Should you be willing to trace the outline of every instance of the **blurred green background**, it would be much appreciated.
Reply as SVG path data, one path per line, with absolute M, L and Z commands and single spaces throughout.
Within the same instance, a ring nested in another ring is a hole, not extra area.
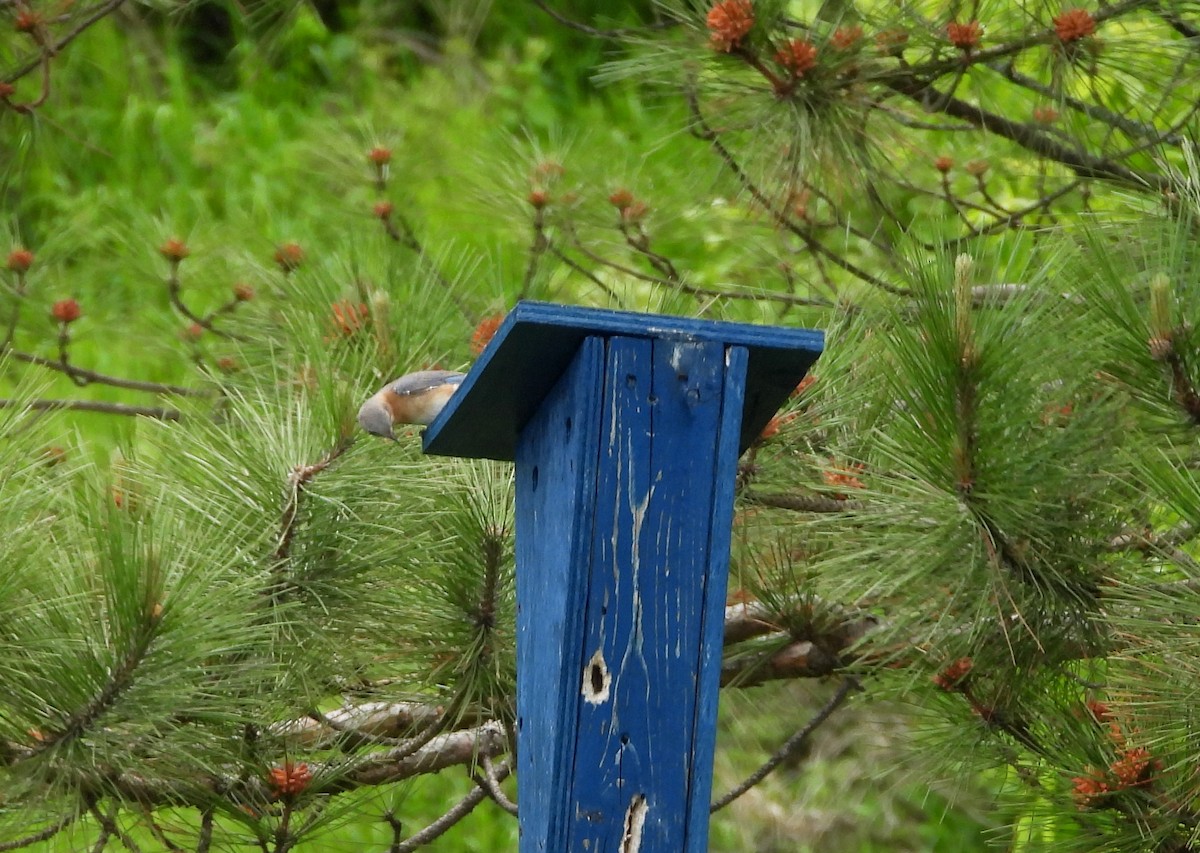
M 670 196 L 686 225 L 690 193 L 705 210 L 723 188 L 718 162 L 683 132 L 683 104 L 648 85 L 597 86 L 593 76 L 613 46 L 560 26 L 528 3 L 449 0 L 398 4 L 363 0 L 246 11 L 236 2 L 200 2 L 181 13 L 130 5 L 85 33 L 59 61 L 51 103 L 30 118 L 0 112 L 0 207 L 9 245 L 29 245 L 37 254 L 30 299 L 45 310 L 17 334 L 20 348 L 45 353 L 56 333 L 46 312 L 53 300 L 75 297 L 89 322 L 77 324 L 73 359 L 100 372 L 181 383 L 192 373 L 193 346 L 213 360 L 223 355 L 221 340 L 188 341 L 161 284 L 167 268 L 156 247 L 173 235 L 185 240 L 193 253 L 183 271 L 192 306 L 203 313 L 224 303 L 234 282 L 272 287 L 274 248 L 287 240 L 304 246 L 307 266 L 340 281 L 388 244 L 370 210 L 376 197 L 364 154 L 377 145 L 393 150 L 388 197 L 417 230 L 427 250 L 483 314 L 507 307 L 526 262 L 529 226 L 525 199 L 531 162 L 563 162 L 570 184 L 603 199 L 615 186 L 629 186 L 652 201 Z M 907 739 L 909 709 L 860 700 L 820 730 L 808 751 L 714 819 L 711 849 L 721 851 L 965 851 L 983 849 L 987 837 L 1018 849 L 1023 816 L 996 812 L 988 793 L 1004 784 L 967 775 L 932 782 L 921 749 Z M 721 793 L 753 770 L 829 697 L 829 685 L 773 684 L 724 694 L 715 793 Z M 716 212 L 661 237 L 673 256 L 715 279 L 731 274 L 738 241 Z M 445 810 L 472 786 L 461 774 L 420 779 L 396 792 L 358 794 L 373 815 L 390 806 L 407 826 L 419 827 Z M 51 416 L 60 443 L 114 462 L 138 439 L 139 424 L 131 419 L 72 413 Z M 447 851 L 515 850 L 516 821 L 487 804 L 429 849 Z M 385 850 L 392 836 L 387 826 L 372 816 L 350 820 L 305 850 Z M 556 7 L 579 21 L 604 13 L 615 24 L 638 24 L 653 15 L 648 1 L 615 8 L 600 0 L 563 0 Z M 133 401 L 131 393 L 99 386 L 78 391 L 64 378 L 41 376 L 41 394 Z M 433 352 L 450 367 L 467 362 L 471 321 L 465 317 L 450 351 Z M 589 298 L 579 283 L 551 281 L 539 295 L 573 301 Z M 45 849 L 76 850 L 89 836 L 83 824 Z M 27 376 L 9 365 L 8 386 Z

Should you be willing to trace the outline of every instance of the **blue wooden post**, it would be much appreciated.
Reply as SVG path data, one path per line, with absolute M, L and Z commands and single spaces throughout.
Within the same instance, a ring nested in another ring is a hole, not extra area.
M 821 333 L 524 302 L 511 312 L 452 400 L 424 435 L 426 453 L 515 460 L 517 489 L 518 791 L 522 853 L 704 853 L 706 846 L 736 461 L 821 352 Z

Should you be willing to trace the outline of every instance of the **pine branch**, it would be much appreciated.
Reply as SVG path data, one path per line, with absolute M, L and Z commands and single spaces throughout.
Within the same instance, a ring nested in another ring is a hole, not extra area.
M 471 775 L 474 780 L 500 808 L 513 816 L 518 816 L 518 808 L 507 796 L 500 787 L 501 771 L 507 776 L 508 772 L 507 765 L 502 765 L 499 772 L 493 765 L 490 758 L 486 756 L 481 756 L 480 763 L 483 773 L 476 772 Z
M 1015 121 L 939 91 L 932 83 L 913 74 L 883 78 L 883 83 L 894 91 L 924 106 L 929 106 L 945 115 L 965 121 L 985 131 L 999 135 L 1036 154 L 1064 165 L 1081 177 L 1111 180 L 1142 191 L 1150 190 L 1163 191 L 1173 187 L 1173 181 L 1166 176 L 1135 170 L 1111 159 L 1090 154 L 1080 148 L 1069 147 L 1032 125 Z
M 401 844 L 393 845 L 392 849 L 398 853 L 408 853 L 438 838 L 473 811 L 476 806 L 489 797 L 483 787 L 477 787 L 453 808 L 436 821 Z M 497 773 L 496 782 L 501 782 L 512 772 L 506 763 Z
M 180 259 L 170 259 L 170 271 L 166 280 L 170 304 L 186 319 L 198 326 L 221 338 L 243 341 L 247 338 L 220 329 L 215 326 L 214 321 L 217 316 L 231 313 L 241 304 L 242 300 L 236 298 L 231 300 L 220 308 L 203 316 L 197 314 L 190 309 L 182 299 L 182 285 L 179 275 Z
M 66 399 L 46 399 L 24 400 L 0 398 L 0 408 L 18 408 L 36 411 L 48 411 L 69 410 L 84 411 L 174 421 L 179 420 L 181 414 L 178 410 L 159 407 L 138 406 L 113 402 Z
M 79 738 L 92 728 L 104 714 L 110 710 L 133 684 L 136 671 L 148 655 L 151 645 L 157 634 L 157 629 L 161 619 L 161 612 L 156 609 L 145 614 L 129 647 L 124 654 L 109 671 L 107 680 L 92 700 L 74 712 L 60 730 L 45 733 L 33 751 L 33 755 L 41 754 L 52 748 Z
M 669 17 L 663 20 L 642 27 L 630 28 L 599 29 L 569 18 L 552 8 L 543 0 L 532 0 L 533 4 L 558 23 L 568 28 L 596 38 L 611 40 L 622 39 L 645 34 L 657 30 L 662 30 L 678 26 L 681 22 L 677 19 Z
M 104 374 L 17 350 L 8 350 L 6 354 L 19 361 L 35 365 L 64 374 L 81 385 L 96 383 L 125 389 L 180 396 L 208 396 L 210 392 L 168 384 L 128 379 Z
M 817 713 L 800 729 L 796 732 L 761 766 L 741 783 L 710 805 L 710 814 L 724 808 L 760 783 L 783 763 L 799 753 L 813 733 L 841 707 L 848 697 L 854 692 L 862 688 L 856 679 L 849 677 L 843 679 L 835 693 Z
M 911 296 L 911 291 L 890 284 L 855 265 L 840 254 L 829 249 L 807 230 L 799 226 L 773 203 L 751 178 L 704 117 L 694 87 L 689 85 L 686 95 L 692 118 L 693 134 L 710 145 L 725 165 L 751 197 L 768 213 L 777 224 L 799 237 L 813 254 L 824 258 L 865 283 L 897 296 Z
M 273 602 L 287 590 L 286 565 L 290 559 L 297 528 L 302 501 L 305 491 L 315 477 L 328 468 L 346 453 L 354 443 L 355 437 L 349 434 L 340 438 L 336 445 L 315 463 L 296 465 L 288 476 L 280 524 L 277 546 L 272 556 L 272 564 L 276 579 L 268 591 Z
M 0 843 L 0 853 L 30 846 L 48 840 L 77 821 L 83 812 L 79 811 L 65 816 L 55 823 L 33 834 L 9 841 Z
M 13 83 L 23 77 L 43 64 L 47 56 L 57 55 L 76 38 L 89 28 L 116 10 L 125 3 L 125 0 L 108 0 L 108 2 L 101 3 L 82 15 L 80 22 L 71 30 L 53 44 L 42 51 L 38 57 L 19 67 L 4 80 L 8 83 Z
M 865 506 L 862 502 L 823 495 L 792 493 L 762 493 L 746 491 L 741 496 L 747 503 L 800 512 L 823 513 L 839 513 L 860 510 Z
M 362 788 L 391 784 L 425 774 L 436 773 L 454 766 L 471 766 L 481 755 L 500 756 L 508 750 L 508 739 L 503 727 L 495 721 L 480 726 L 436 736 L 427 745 L 410 754 L 400 750 L 389 750 L 354 759 L 350 764 L 334 762 L 307 764 L 314 780 L 325 780 L 304 789 L 305 795 L 337 794 Z M 139 773 L 111 773 L 101 769 L 63 769 L 63 778 L 69 778 L 87 796 L 115 795 L 124 800 L 151 807 L 168 806 L 190 806 L 203 809 L 222 801 L 237 803 L 274 801 L 278 796 L 264 779 L 231 771 L 198 779 L 180 778 L 162 779 Z
M 604 257 L 588 249 L 574 229 L 569 229 L 574 249 L 593 262 L 637 279 L 699 297 L 751 301 L 768 300 L 787 305 L 800 305 L 830 307 L 834 304 L 825 299 L 802 297 L 791 294 L 768 292 L 742 292 L 696 286 L 681 279 L 673 281 L 641 271 Z

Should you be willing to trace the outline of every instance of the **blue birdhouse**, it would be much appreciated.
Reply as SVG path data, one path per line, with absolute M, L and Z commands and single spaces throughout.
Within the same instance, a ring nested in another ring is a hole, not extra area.
M 516 462 L 517 705 L 520 853 L 677 853 L 706 851 L 737 458 L 757 436 L 822 351 L 821 332 L 524 302 L 508 315 L 489 345 L 423 439 L 426 453 Z

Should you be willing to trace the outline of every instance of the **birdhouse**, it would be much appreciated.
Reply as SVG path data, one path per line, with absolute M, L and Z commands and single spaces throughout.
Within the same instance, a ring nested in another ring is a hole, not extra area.
M 737 461 L 821 353 L 823 336 L 814 331 L 522 302 L 508 316 L 448 404 L 424 434 L 428 454 L 512 460 L 516 470 L 517 701 L 517 770 L 521 853 L 703 853 L 706 849 L 729 556 Z

